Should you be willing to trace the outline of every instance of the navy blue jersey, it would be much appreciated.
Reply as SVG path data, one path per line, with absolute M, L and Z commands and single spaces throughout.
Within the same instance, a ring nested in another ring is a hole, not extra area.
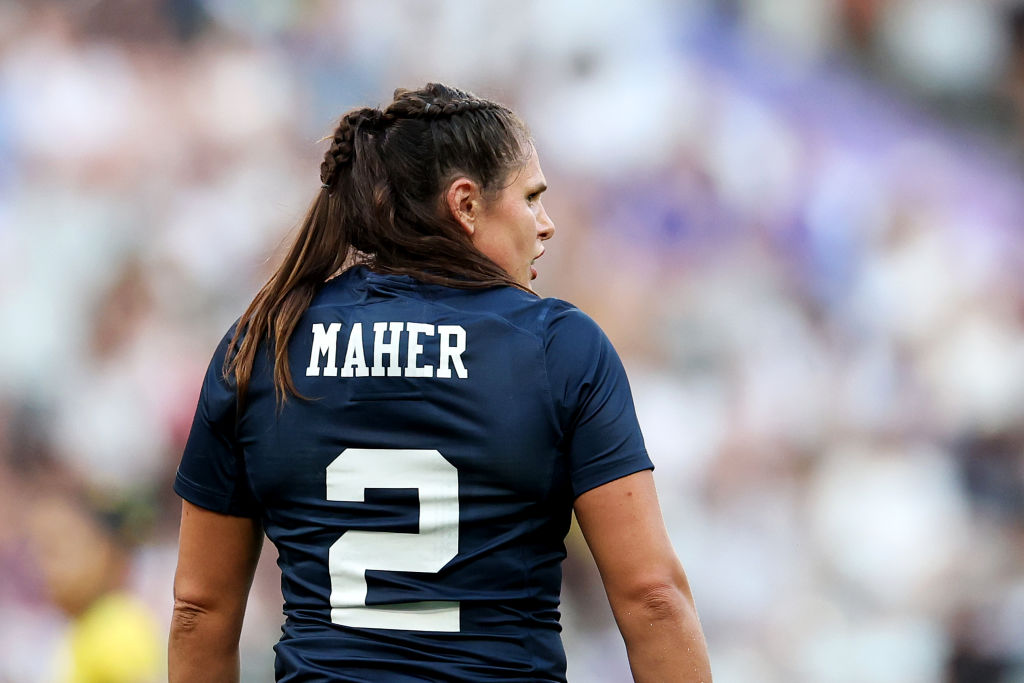
M 591 319 L 564 301 L 542 299 L 508 286 L 478 291 L 426 285 L 404 276 L 384 276 L 357 266 L 326 284 L 301 318 L 288 348 L 292 376 L 303 399 L 291 398 L 279 409 L 275 401 L 272 360 L 265 346 L 258 350 L 247 397 L 240 410 L 233 387 L 221 377 L 228 336 L 212 358 L 174 489 L 191 503 L 225 514 L 259 518 L 279 552 L 285 619 L 275 661 L 278 681 L 565 681 L 565 658 L 559 634 L 559 595 L 564 544 L 575 496 L 602 484 L 652 466 L 644 447 L 624 370 L 610 342 Z

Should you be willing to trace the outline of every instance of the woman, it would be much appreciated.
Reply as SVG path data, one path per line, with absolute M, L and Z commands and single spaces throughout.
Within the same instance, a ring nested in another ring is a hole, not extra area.
M 322 187 L 284 261 L 217 349 L 209 369 L 174 488 L 184 498 L 169 653 L 170 681 L 230 681 L 238 678 L 238 639 L 246 600 L 264 532 L 278 548 L 286 619 L 276 651 L 277 681 L 565 681 L 565 665 L 557 611 L 565 537 L 574 510 L 600 570 L 637 681 L 710 681 L 706 648 L 686 579 L 666 535 L 624 371 L 613 348 L 594 322 L 569 304 L 533 295 L 534 262 L 555 230 L 539 199 L 547 184 L 525 125 L 504 106 L 434 83 L 418 91 L 399 90 L 386 109 L 358 109 L 343 116 L 321 167 Z

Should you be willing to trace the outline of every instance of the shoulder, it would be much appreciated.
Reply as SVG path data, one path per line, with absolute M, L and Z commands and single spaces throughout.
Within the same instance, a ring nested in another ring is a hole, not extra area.
M 225 369 L 230 358 L 237 354 L 239 345 L 243 342 L 244 332 L 236 335 L 240 319 L 236 319 L 221 337 L 214 350 L 207 372 L 207 381 L 228 386 L 230 385 L 229 378 L 225 373 Z
M 599 325 L 587 314 L 572 303 L 557 298 L 548 298 L 541 300 L 545 307 L 545 326 L 549 328 L 573 330 L 581 332 L 602 333 Z
M 628 387 L 628 381 L 619 355 L 608 337 L 600 327 L 589 315 L 570 303 L 559 300 L 548 300 L 544 328 L 544 352 L 549 378 L 554 394 L 569 403 L 590 391 L 602 387 L 610 391 Z
M 610 342 L 601 327 L 586 313 L 571 303 L 557 299 L 545 299 L 546 307 L 543 326 L 545 342 L 548 349 L 562 349 L 570 352 L 592 352 L 611 346 Z
M 421 291 L 424 302 L 450 310 L 460 315 L 500 324 L 509 329 L 540 339 L 544 337 L 547 322 L 552 312 L 571 305 L 558 299 L 542 298 L 535 294 L 510 286 L 491 287 L 484 289 L 467 289 L 438 285 L 424 285 Z
M 482 301 L 484 310 L 501 320 L 514 329 L 534 339 L 551 362 L 568 362 L 573 355 L 591 359 L 595 354 L 602 354 L 611 348 L 611 343 L 599 325 L 586 313 L 570 302 L 556 298 L 544 298 L 510 287 L 494 290 Z
M 567 328 L 600 332 L 600 328 L 589 316 L 572 303 L 561 299 L 550 297 L 542 297 L 510 287 L 505 287 L 487 291 L 487 305 L 490 310 L 517 326 L 525 328 L 539 336 L 546 337 L 552 329 Z
M 225 414 L 234 408 L 236 398 L 234 377 L 229 371 L 228 360 L 238 352 L 238 346 L 242 342 L 241 335 L 236 339 L 236 332 L 238 325 L 237 319 L 221 337 L 214 350 L 206 371 L 201 388 L 198 408 L 207 419 L 215 420 L 216 416 Z

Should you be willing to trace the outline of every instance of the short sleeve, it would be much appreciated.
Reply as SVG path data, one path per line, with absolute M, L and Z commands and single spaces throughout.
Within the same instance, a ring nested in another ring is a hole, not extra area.
M 558 301 L 548 315 L 545 342 L 547 371 L 556 413 L 563 431 L 562 446 L 568 456 L 573 495 L 577 496 L 593 488 L 630 474 L 654 467 L 646 450 L 639 426 L 627 377 L 619 357 L 606 335 L 590 317 L 568 304 Z
M 190 433 L 175 479 L 174 490 L 184 499 L 196 505 L 212 511 L 235 516 L 258 517 L 258 510 L 246 477 L 243 454 L 236 433 L 236 393 L 223 376 L 223 365 L 227 347 L 234 328 L 220 342 L 207 370 Z

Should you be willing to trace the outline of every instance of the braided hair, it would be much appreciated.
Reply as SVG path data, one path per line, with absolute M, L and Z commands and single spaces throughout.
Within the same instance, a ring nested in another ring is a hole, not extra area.
M 473 245 L 468 235 L 443 206 L 442 196 L 449 183 L 462 175 L 476 182 L 486 196 L 498 192 L 528 160 L 533 148 L 526 125 L 507 107 L 446 85 L 432 83 L 419 90 L 398 89 L 386 108 L 356 108 L 340 118 L 320 166 L 321 187 L 281 265 L 261 289 L 239 321 L 229 346 L 224 370 L 225 378 L 235 383 L 240 401 L 244 399 L 258 345 L 269 342 L 274 358 L 274 384 L 279 403 L 298 393 L 288 366 L 287 344 L 300 318 L 323 283 L 347 268 L 360 263 L 378 272 L 413 276 L 420 281 L 464 288 L 504 286 L 523 287 Z

